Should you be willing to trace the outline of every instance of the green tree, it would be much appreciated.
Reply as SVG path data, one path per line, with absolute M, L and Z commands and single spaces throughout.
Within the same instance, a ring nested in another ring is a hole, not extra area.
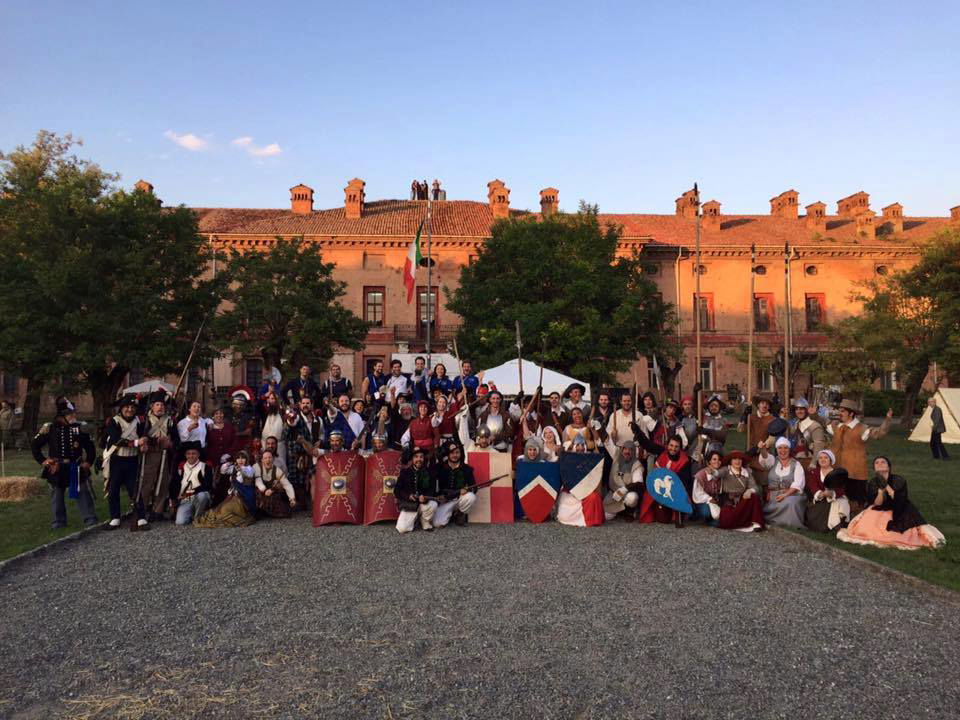
M 909 269 L 862 283 L 854 293 L 854 299 L 862 303 L 862 313 L 840 322 L 834 331 L 834 349 L 839 351 L 835 363 L 869 361 L 867 368 L 887 368 L 894 364 L 903 382 L 905 395 L 902 423 L 912 422 L 916 400 L 933 361 L 945 364 L 948 370 L 958 371 L 957 342 L 960 338 L 960 231 L 950 230 L 938 235 L 919 248 L 921 253 L 919 261 Z M 863 365 L 850 369 L 855 376 L 864 372 Z
M 343 306 L 339 300 L 345 293 L 345 283 L 333 279 L 334 264 L 324 262 L 317 246 L 302 239 L 285 240 L 278 237 L 267 252 L 231 251 L 221 282 L 225 283 L 224 298 L 226 309 L 214 320 L 214 330 L 224 350 L 233 348 L 243 354 L 261 356 L 265 362 L 280 369 L 284 376 L 296 374 L 290 370 L 306 362 L 324 363 L 332 357 L 335 348 L 362 349 L 369 325 Z
M 131 369 L 137 366 L 152 374 L 168 373 L 181 367 L 203 315 L 215 304 L 210 285 L 200 280 L 207 263 L 193 214 L 185 208 L 164 210 L 153 195 L 139 190 L 131 193 L 113 188 L 117 177 L 70 153 L 78 143 L 41 130 L 31 148 L 20 147 L 0 158 L 0 314 L 0 366 L 20 373 L 30 384 L 23 426 L 29 431 L 36 427 L 40 393 L 67 384 L 78 390 L 91 390 L 99 420 Z
M 550 367 L 597 384 L 612 382 L 616 373 L 626 371 L 639 356 L 656 354 L 659 358 L 677 358 L 672 332 L 676 322 L 672 307 L 663 301 L 654 284 L 644 276 L 639 257 L 621 258 L 616 253 L 621 234 L 619 227 L 601 227 L 595 207 L 582 205 L 579 213 L 536 219 L 511 219 L 497 222 L 474 263 L 461 269 L 459 288 L 447 294 L 447 307 L 464 319 L 458 334 L 459 350 L 479 367 L 496 365 L 515 357 L 515 321 L 519 321 L 528 354 Z

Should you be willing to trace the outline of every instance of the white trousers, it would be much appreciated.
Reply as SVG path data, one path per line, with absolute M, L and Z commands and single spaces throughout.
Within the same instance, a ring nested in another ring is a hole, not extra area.
M 430 500 L 426 503 L 420 504 L 417 511 L 400 511 L 396 526 L 397 532 L 404 533 L 411 532 L 414 528 L 417 518 L 419 517 L 422 529 L 431 529 L 433 526 L 431 522 L 438 507 L 438 502 Z
M 476 501 L 476 494 L 472 492 L 468 492 L 455 499 L 439 505 L 433 518 L 433 525 L 436 527 L 444 527 L 450 522 L 453 513 L 456 508 L 463 512 L 468 514 Z

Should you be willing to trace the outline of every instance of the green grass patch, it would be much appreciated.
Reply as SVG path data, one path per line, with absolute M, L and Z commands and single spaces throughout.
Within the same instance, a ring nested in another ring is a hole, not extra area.
M 837 540 L 834 533 L 816 533 L 803 530 L 795 531 L 811 539 L 824 543 L 932 583 L 960 591 L 960 480 L 960 445 L 947 446 L 953 458 L 946 462 L 933 460 L 928 444 L 908 441 L 907 434 L 895 427 L 886 437 L 868 443 L 868 458 L 872 468 L 872 459 L 878 455 L 887 455 L 891 460 L 894 472 L 906 478 L 910 499 L 927 521 L 937 527 L 947 538 L 946 546 L 937 550 L 923 549 L 912 551 L 856 545 Z M 743 435 L 731 434 L 726 444 L 731 448 L 743 447 Z
M 51 530 L 52 517 L 48 485 L 44 482 L 44 492 L 40 495 L 22 502 L 0 503 L 0 560 L 4 560 L 26 551 L 82 529 L 83 525 L 75 500 L 66 499 L 68 527 L 57 530 Z M 8 476 L 39 477 L 39 466 L 28 451 L 6 453 L 6 472 Z M 109 519 L 107 502 L 102 490 L 102 482 L 99 477 L 94 477 L 93 485 L 96 496 L 95 505 L 98 519 L 102 521 Z

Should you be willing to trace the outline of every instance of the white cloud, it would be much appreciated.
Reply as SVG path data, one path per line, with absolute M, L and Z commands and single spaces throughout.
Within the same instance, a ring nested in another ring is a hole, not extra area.
M 236 138 L 231 142 L 233 144 L 244 149 L 251 155 L 257 157 L 270 157 L 278 155 L 283 152 L 278 143 L 272 143 L 265 146 L 258 146 L 253 143 L 253 138 L 249 136 L 244 136 Z
M 192 133 L 178 134 L 169 129 L 163 135 L 185 149 L 196 152 L 205 150 L 208 146 L 208 142 Z

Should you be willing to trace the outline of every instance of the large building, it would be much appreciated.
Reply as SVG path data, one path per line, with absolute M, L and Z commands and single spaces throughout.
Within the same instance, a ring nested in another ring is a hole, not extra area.
M 809 203 L 801 215 L 799 193 L 790 189 L 772 197 L 768 215 L 726 215 L 716 199 L 701 204 L 701 366 L 698 374 L 707 388 L 747 387 L 747 368 L 738 356 L 749 335 L 751 247 L 756 248 L 757 268 L 754 296 L 756 345 L 761 356 L 781 347 L 786 319 L 785 246 L 791 248 L 791 314 L 795 351 L 817 352 L 826 340 L 820 328 L 858 310 L 849 297 L 857 282 L 914 263 L 918 245 L 953 224 L 960 227 L 960 206 L 952 208 L 949 217 L 907 217 L 899 202 L 888 205 L 878 214 L 870 208 L 869 194 L 861 191 L 839 200 L 832 215 L 824 202 Z M 261 249 L 278 237 L 302 237 L 321 246 L 325 259 L 337 264 L 336 275 L 350 288 L 344 304 L 373 325 L 363 351 L 337 357 L 346 374 L 359 381 L 373 360 L 389 358 L 393 352 L 424 350 L 428 302 L 425 270 L 420 269 L 415 303 L 407 304 L 401 275 L 408 248 L 427 212 L 427 200 L 367 200 L 365 182 L 357 178 L 346 184 L 342 207 L 318 210 L 313 207 L 313 189 L 303 184 L 290 189 L 290 207 L 278 209 L 197 209 L 200 229 L 217 248 Z M 600 221 L 623 227 L 620 253 L 641 252 L 648 275 L 680 311 L 679 337 L 686 353 L 679 379 L 680 387 L 691 388 L 696 378 L 693 311 L 695 285 L 696 197 L 690 190 L 677 198 L 675 214 L 600 214 Z M 531 216 L 536 213 L 511 208 L 510 189 L 499 179 L 487 184 L 486 201 L 440 199 L 432 203 L 432 254 L 436 261 L 433 280 L 435 286 L 455 288 L 461 266 L 470 263 L 498 218 Z M 433 292 L 433 351 L 443 350 L 458 328 L 459 319 L 443 307 L 443 293 Z M 260 369 L 258 358 L 233 367 L 231 382 L 254 381 Z M 558 213 L 559 190 L 547 187 L 540 192 L 540 215 Z M 752 384 L 757 389 L 774 390 L 777 379 L 759 371 Z M 637 368 L 640 377 L 653 384 L 651 362 L 642 358 Z M 896 387 L 894 367 L 883 384 Z M 796 380 L 801 390 L 814 379 L 802 376 Z
M 600 214 L 601 223 L 622 226 L 621 254 L 642 253 L 649 278 L 657 284 L 665 300 L 675 304 L 680 316 L 679 338 L 686 351 L 678 381 L 681 388 L 691 389 L 698 374 L 707 388 L 747 387 L 747 367 L 737 355 L 749 336 L 750 302 L 755 304 L 755 343 L 761 356 L 782 347 L 787 308 L 784 268 L 785 246 L 791 249 L 791 313 L 795 350 L 814 353 L 826 342 L 820 328 L 858 310 L 849 297 L 857 282 L 915 263 L 918 245 L 950 226 L 960 227 L 960 205 L 944 217 L 908 217 L 898 202 L 873 211 L 868 193 L 861 191 L 839 200 L 832 215 L 824 202 L 809 203 L 801 215 L 798 192 L 788 189 L 772 198 L 767 215 L 727 215 L 715 199 L 702 203 L 700 272 L 702 348 L 700 369 L 695 364 L 693 307 L 696 276 L 696 198 L 692 190 L 677 197 L 675 214 Z M 358 383 L 373 360 L 390 358 L 393 353 L 424 350 L 428 304 L 433 301 L 432 322 L 433 351 L 443 351 L 456 332 L 460 320 L 444 308 L 442 287 L 457 287 L 460 268 L 473 260 L 496 219 L 558 213 L 559 190 L 552 187 L 540 191 L 539 213 L 511 208 L 510 190 L 501 179 L 488 182 L 485 200 L 448 200 L 435 182 L 432 210 L 432 242 L 434 294 L 427 298 L 426 269 L 419 270 L 416 300 L 408 305 L 401 275 L 408 248 L 427 213 L 427 200 L 368 200 L 365 181 L 353 178 L 345 187 L 342 207 L 314 209 L 312 188 L 302 184 L 291 187 L 289 207 L 272 209 L 196 208 L 200 231 L 221 255 L 229 248 L 261 250 L 278 238 L 302 237 L 320 247 L 326 260 L 336 264 L 336 277 L 348 285 L 344 305 L 373 325 L 363 351 L 336 356 L 346 375 Z M 215 386 L 258 383 L 263 370 L 260 358 L 226 358 L 214 366 Z M 751 385 L 758 390 L 778 390 L 778 379 L 758 370 Z M 651 362 L 641 358 L 636 368 L 642 384 L 653 385 Z M 750 248 L 756 248 L 757 268 L 753 298 L 750 291 Z M 897 387 L 895 367 L 882 382 L 885 387 Z M 801 376 L 796 383 L 801 393 L 815 379 Z M 141 181 L 137 186 L 153 193 L 151 184 Z M 8 379 L 4 391 L 14 390 Z

